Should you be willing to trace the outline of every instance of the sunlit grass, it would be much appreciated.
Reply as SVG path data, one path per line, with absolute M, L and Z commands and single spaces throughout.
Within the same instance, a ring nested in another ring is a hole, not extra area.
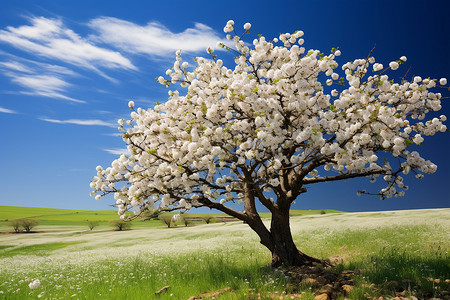
M 10 220 L 25 218 L 33 218 L 39 220 L 39 225 L 33 229 L 38 231 L 49 230 L 55 230 L 55 226 L 62 227 L 63 230 L 80 230 L 80 227 L 87 229 L 87 220 L 98 221 L 99 226 L 94 229 L 99 230 L 104 230 L 112 227 L 108 225 L 109 221 L 119 218 L 116 210 L 93 211 L 89 210 L 51 209 L 43 208 L 4 206 L 0 206 L 0 232 L 8 232 L 13 231 L 9 223 Z M 142 222 L 140 218 L 132 222 L 132 226 L 137 228 L 160 227 L 166 226 L 162 222 L 155 220 Z M 300 210 L 295 210 L 291 211 L 291 216 L 311 215 L 323 213 L 334 213 L 339 212 L 334 210 Z M 186 216 L 201 218 L 208 215 L 214 217 L 213 222 L 218 222 L 217 217 L 226 216 L 222 213 L 190 213 Z M 201 224 L 204 221 L 191 221 L 190 226 Z M 270 218 L 270 213 L 261 213 L 261 218 Z M 182 222 L 178 222 L 177 226 L 184 226 Z M 167 213 L 172 215 L 176 213 Z
M 259 244 L 257 236 L 242 222 L 218 223 L 188 227 L 167 228 L 162 225 L 153 228 L 139 227 L 123 232 L 116 232 L 109 229 L 94 231 L 82 230 L 69 232 L 56 230 L 30 234 L 0 234 L 0 299 L 35 299 L 38 295 L 45 299 L 153 299 L 157 291 L 166 285 L 171 287 L 157 299 L 183 299 L 225 289 L 216 299 L 257 299 L 259 295 L 268 299 L 285 294 L 288 280 L 283 274 L 268 267 L 270 260 L 270 252 Z M 408 295 L 417 295 L 426 290 L 432 297 L 437 291 L 448 289 L 445 280 L 450 278 L 449 254 L 450 240 L 448 230 L 450 223 L 450 209 L 372 213 L 357 213 L 336 215 L 294 216 L 291 221 L 293 236 L 298 246 L 306 253 L 323 259 L 334 258 L 338 262 L 337 270 L 359 269 L 361 274 L 355 277 L 356 286 L 348 297 L 352 299 L 364 299 L 365 295 L 394 297 L 397 290 L 406 290 Z M 315 299 L 314 291 L 307 289 L 300 291 L 303 299 Z M 41 282 L 41 287 L 31 291 L 28 284 L 37 277 Z M 373 283 L 377 288 L 369 287 Z
M 17 255 L 30 255 L 39 256 L 50 255 L 50 251 L 61 249 L 66 247 L 70 245 L 77 244 L 78 242 L 58 242 L 54 243 L 48 243 L 32 245 L 17 247 L 9 246 L 3 247 L 5 248 L 0 247 L 0 258 L 16 256 Z

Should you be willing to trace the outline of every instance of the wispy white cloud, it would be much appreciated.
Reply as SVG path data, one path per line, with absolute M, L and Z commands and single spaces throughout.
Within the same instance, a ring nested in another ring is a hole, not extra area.
M 90 27 L 99 33 L 97 36 L 91 36 L 91 39 L 101 41 L 126 52 L 138 54 L 147 54 L 153 56 L 164 56 L 173 55 L 175 51 L 179 49 L 190 52 L 195 52 L 204 50 L 208 47 L 215 47 L 217 42 L 221 39 L 213 29 L 201 23 L 195 23 L 194 27 L 190 28 L 178 33 L 174 33 L 162 24 L 155 22 L 151 22 L 143 26 L 127 21 L 111 17 L 100 17 L 89 22 Z
M 81 75 L 75 72 L 68 68 L 57 65 L 44 63 L 33 61 L 28 61 L 31 62 L 29 63 L 34 65 L 41 70 L 45 70 L 46 72 L 58 74 L 65 75 L 73 77 L 77 77 Z
M 70 84 L 58 76 L 54 75 L 21 74 L 13 73 L 6 73 L 5 75 L 11 77 L 11 81 L 27 89 L 27 91 L 22 91 L 19 93 L 26 95 L 37 95 L 39 96 L 65 100 L 78 103 L 85 103 L 85 100 L 76 99 L 65 95 L 66 88 L 70 86 Z
M 13 110 L 1 107 L 0 108 L 0 113 L 16 114 L 17 114 L 17 112 Z
M 12 82 L 24 88 L 24 91 L 14 92 L 21 94 L 54 98 L 67 100 L 73 102 L 84 103 L 85 101 L 73 98 L 66 95 L 68 89 L 71 85 L 66 78 L 69 77 L 77 77 L 81 75 L 65 67 L 57 65 L 40 62 L 22 58 L 11 54 L 4 53 L 0 51 L 0 57 L 4 59 L 4 61 L 0 61 L 0 70 L 2 74 L 10 78 Z
M 34 73 L 52 73 L 70 76 L 78 77 L 80 75 L 69 68 L 58 65 L 46 63 L 25 58 L 5 52 L 0 50 L 0 57 L 4 60 L 0 62 L 0 69 L 5 70 L 16 72 L 33 74 Z
M 128 155 L 130 154 L 128 150 L 129 149 L 125 149 L 115 148 L 113 149 L 101 149 L 104 151 L 114 155 L 119 155 L 123 154 Z
M 89 120 L 75 119 L 61 120 L 46 118 L 40 118 L 40 120 L 53 123 L 62 124 L 70 124 L 88 126 L 102 126 L 113 127 L 117 127 L 114 123 L 106 122 L 102 120 L 93 119 Z
M 131 61 L 118 52 L 97 46 L 86 39 L 80 36 L 72 30 L 66 27 L 60 19 L 50 19 L 42 17 L 31 17 L 29 19 L 31 26 L 25 25 L 18 27 L 9 26 L 4 30 L 0 30 L 0 42 L 7 43 L 21 50 L 37 55 L 61 61 L 84 68 L 95 70 L 101 74 L 107 76 L 97 68 L 101 67 L 137 70 Z
M 107 114 L 112 114 L 113 112 L 105 110 L 99 110 L 95 111 L 95 113 L 104 115 Z
M 113 82 L 119 82 L 105 73 L 105 69 L 137 70 L 129 58 L 123 55 L 146 54 L 148 59 L 155 59 L 173 54 L 175 50 L 181 49 L 190 52 L 204 51 L 206 47 L 213 47 L 220 38 L 213 29 L 201 23 L 197 23 L 192 27 L 177 33 L 170 30 L 160 23 L 151 22 L 143 26 L 120 19 L 109 17 L 101 17 L 94 19 L 87 23 L 94 34 L 82 36 L 66 26 L 60 18 L 33 17 L 27 19 L 30 24 L 15 27 L 9 26 L 0 30 L 0 43 L 8 44 L 34 56 L 36 60 L 26 59 L 0 50 L 0 74 L 9 77 L 12 82 L 22 87 L 23 90 L 15 93 L 59 99 L 80 103 L 85 103 L 85 101 L 69 95 L 73 85 L 70 77 L 80 77 L 79 73 L 68 68 L 82 68 L 91 70 Z M 37 61 L 40 57 L 48 58 L 49 62 Z M 155 104 L 150 98 L 145 103 Z
M 9 61 L 5 62 L 0 62 L 0 66 L 2 69 L 6 69 L 19 72 L 28 73 L 33 73 L 33 70 L 27 66 L 19 62 L 15 61 Z

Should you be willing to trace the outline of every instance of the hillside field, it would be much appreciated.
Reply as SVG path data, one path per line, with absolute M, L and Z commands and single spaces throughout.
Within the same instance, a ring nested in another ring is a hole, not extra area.
M 270 252 L 260 244 L 257 236 L 248 226 L 239 221 L 202 224 L 186 227 L 179 225 L 170 229 L 154 220 L 156 226 L 134 226 L 131 230 L 117 231 L 105 226 L 89 231 L 80 218 L 93 215 L 81 211 L 64 212 L 57 210 L 39 210 L 29 209 L 30 215 L 56 224 L 39 225 L 34 233 L 8 233 L 4 230 L 0 236 L 0 299 L 188 299 L 193 296 L 200 299 L 314 299 L 322 289 L 311 282 L 298 284 L 282 270 L 270 269 Z M 299 214 L 291 217 L 292 234 L 297 245 L 304 253 L 323 259 L 329 259 L 334 265 L 330 272 L 350 271 L 352 288 L 338 299 L 412 299 L 448 298 L 450 287 L 450 209 L 417 210 L 349 213 Z M 116 217 L 114 210 L 94 215 L 105 221 Z M 31 290 L 28 285 L 36 279 L 40 279 L 40 287 Z M 63 215 L 70 216 L 65 225 L 58 225 Z M 3 210 L 1 217 L 3 224 L 6 215 Z M 166 286 L 162 294 L 154 294 Z
M 41 230 L 52 229 L 45 226 L 87 226 L 87 220 L 98 221 L 101 227 L 107 226 L 110 220 L 118 219 L 117 210 L 104 210 L 100 211 L 92 210 L 76 210 L 64 209 L 42 208 L 29 207 L 7 206 L 0 206 L 0 232 L 12 231 L 9 221 L 14 219 L 29 218 L 36 218 L 39 222 L 39 226 L 34 230 Z M 133 221 L 133 227 L 138 226 L 148 227 L 163 226 L 160 221 L 154 220 L 142 222 L 139 218 Z M 321 210 L 291 210 L 291 216 L 320 214 Z M 224 213 L 187 213 L 192 217 L 201 217 L 207 215 L 215 217 L 226 216 Z M 325 209 L 324 213 L 343 213 L 338 211 Z M 270 213 L 260 213 L 261 217 L 266 218 L 270 218 Z

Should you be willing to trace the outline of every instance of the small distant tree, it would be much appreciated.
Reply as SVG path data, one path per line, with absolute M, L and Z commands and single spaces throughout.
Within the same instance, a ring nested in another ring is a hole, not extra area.
M 38 225 L 39 221 L 36 219 L 30 218 L 20 219 L 20 224 L 25 231 L 26 232 L 28 233 L 31 232 L 32 228 L 33 228 Z
M 158 219 L 167 225 L 168 229 L 169 228 L 171 227 L 172 220 L 172 216 L 167 214 L 160 214 L 159 216 L 158 214 Z
M 207 224 L 209 224 L 213 221 L 214 217 L 210 215 L 203 215 L 202 217 L 203 221 Z
M 228 65 L 208 48 L 208 58 L 197 57 L 193 69 L 181 56 L 181 51 L 177 51 L 175 63 L 157 81 L 171 88 L 168 100 L 148 109 L 135 108 L 133 100 L 129 102 L 131 113 L 129 120 L 119 119 L 119 126 L 130 155 L 123 154 L 107 168 L 99 166 L 91 185 L 97 200 L 108 194 L 114 194 L 119 214 L 124 215 L 127 210 L 188 210 L 194 207 L 206 207 L 220 211 L 243 221 L 259 236 L 261 242 L 272 254 L 272 265 L 309 265 L 323 262 L 301 252 L 294 243 L 290 227 L 289 212 L 294 201 L 300 201 L 313 186 L 365 177 L 374 182 L 379 176 L 385 184 L 379 191 L 360 190 L 357 194 L 378 195 L 383 199 L 402 196 L 408 188 L 404 179 L 411 175 L 420 178 L 437 170 L 437 166 L 418 153 L 425 137 L 446 131 L 446 116 L 436 114 L 442 107 L 442 95 L 435 91 L 436 87 L 444 88 L 448 81 L 415 76 L 411 81 L 394 73 L 408 59 L 404 56 L 383 66 L 372 55 L 344 63 L 340 69 L 338 61 L 341 51 L 333 47 L 329 53 L 303 47 L 303 32 L 281 33 L 278 37 L 266 38 L 260 34 L 250 43 L 241 39 L 250 33 L 251 24 L 245 23 L 242 36 L 234 27 L 234 23 L 231 19 L 223 29 L 234 45 L 219 43 L 219 47 L 230 51 L 235 60 Z M 271 212 L 271 223 L 265 223 L 257 213 L 260 206 Z M 176 91 L 173 86 L 179 83 L 183 89 Z M 242 204 L 243 208 L 236 209 L 236 204 Z
M 322 209 L 321 211 L 320 209 L 320 213 L 321 215 L 326 214 L 326 211 Z
M 21 231 L 21 220 L 19 219 L 14 219 L 9 222 L 15 232 L 18 233 Z
M 86 220 L 87 223 L 89 228 L 91 231 L 96 227 L 98 226 L 99 222 L 95 220 Z
M 110 220 L 109 224 L 114 227 L 119 231 L 130 228 L 131 226 L 130 222 L 125 221 L 121 219 Z

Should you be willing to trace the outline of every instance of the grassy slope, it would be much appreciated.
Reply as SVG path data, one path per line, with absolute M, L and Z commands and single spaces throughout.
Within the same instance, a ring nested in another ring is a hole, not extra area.
M 101 225 L 105 225 L 111 220 L 118 218 L 116 210 L 106 210 L 102 211 L 84 210 L 57 209 L 28 207 L 6 206 L 0 206 L 0 231 L 11 231 L 7 220 L 10 220 L 24 218 L 35 218 L 39 220 L 39 225 L 79 226 L 83 226 L 86 225 L 86 220 L 94 220 L 99 221 Z M 320 210 L 294 210 L 290 212 L 292 216 L 320 214 Z M 134 222 L 134 226 L 148 226 L 152 227 L 161 224 L 158 222 Z M 204 215 L 219 216 L 225 216 L 221 213 L 188 213 L 192 216 L 200 217 Z M 261 213 L 262 218 L 266 218 L 270 217 L 270 213 Z M 326 213 L 335 213 L 340 211 L 330 210 L 325 210 Z
M 206 291 L 216 291 L 230 286 L 236 294 L 227 293 L 216 299 L 257 299 L 260 292 L 269 300 L 276 294 L 280 295 L 286 288 L 286 278 L 266 267 L 270 260 L 270 253 L 258 243 L 257 236 L 242 222 L 220 223 L 192 227 L 162 228 L 137 228 L 126 232 L 96 231 L 43 232 L 32 234 L 12 234 L 0 235 L 0 264 L 5 268 L 0 274 L 0 290 L 4 292 L 0 299 L 35 299 L 41 292 L 45 298 L 66 299 L 74 295 L 81 299 L 103 298 L 108 299 L 147 299 L 163 286 L 170 285 L 170 291 L 158 298 L 163 299 L 185 299 Z M 291 219 L 292 231 L 296 243 L 305 253 L 322 258 L 333 257 L 345 263 L 339 267 L 363 270 L 363 276 L 355 278 L 357 286 L 348 299 L 365 299 L 365 292 L 375 296 L 393 297 L 396 290 L 406 289 L 406 296 L 414 295 L 424 298 L 432 297 L 436 291 L 447 289 L 445 279 L 450 278 L 449 265 L 450 233 L 445 229 L 450 227 L 450 209 L 425 210 L 295 216 Z M 39 289 L 30 291 L 27 285 L 34 278 L 39 278 L 43 284 Z M 306 286 L 303 299 L 315 299 Z M 421 297 L 420 290 L 429 290 L 429 296 Z M 428 279 L 440 279 L 439 285 Z M 376 289 L 367 288 L 372 283 L 376 284 Z
M 95 211 L 89 210 L 82 210 L 60 209 L 30 207 L 4 206 L 0 206 L 0 220 L 10 219 L 27 218 L 34 218 L 42 220 L 62 220 L 73 221 L 84 220 L 90 218 L 101 220 L 108 220 L 113 218 L 117 216 L 116 211 L 114 210 Z

